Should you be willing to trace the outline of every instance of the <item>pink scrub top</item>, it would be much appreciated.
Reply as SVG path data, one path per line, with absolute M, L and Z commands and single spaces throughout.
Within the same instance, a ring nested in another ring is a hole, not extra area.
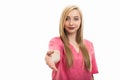
M 55 37 L 51 39 L 49 43 L 49 49 L 52 50 L 59 50 L 60 52 L 60 60 L 56 65 L 56 66 L 58 70 L 56 71 L 52 71 L 52 80 L 92 80 L 91 77 L 92 74 L 98 73 L 98 69 L 97 66 L 94 52 L 94 48 L 92 42 L 89 41 L 85 39 L 84 42 L 84 43 L 86 46 L 89 52 L 90 58 L 92 64 L 92 68 L 91 72 L 87 71 L 84 66 L 82 54 L 81 52 L 78 53 L 73 46 L 73 45 L 70 44 L 70 46 L 73 56 L 73 66 L 70 68 L 69 69 L 66 67 L 65 58 L 64 45 L 60 37 Z

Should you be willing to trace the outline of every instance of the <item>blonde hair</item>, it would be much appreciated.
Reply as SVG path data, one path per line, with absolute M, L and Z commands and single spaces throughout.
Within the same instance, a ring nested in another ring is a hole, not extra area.
M 69 47 L 70 43 L 69 45 L 69 41 L 65 30 L 64 29 L 64 23 L 66 19 L 66 18 L 70 11 L 71 12 L 73 10 L 78 10 L 81 17 L 80 16 L 81 20 L 81 23 L 76 35 L 76 41 L 79 46 L 79 47 L 82 52 L 83 57 L 84 61 L 84 65 L 86 68 L 86 69 L 90 71 L 91 67 L 90 59 L 87 48 L 86 47 L 83 41 L 83 21 L 82 14 L 80 10 L 77 6 L 73 5 L 72 6 L 68 6 L 63 10 L 60 20 L 59 29 L 60 37 L 62 40 L 64 44 L 65 55 L 67 66 L 70 68 L 73 64 L 73 56 L 71 51 Z

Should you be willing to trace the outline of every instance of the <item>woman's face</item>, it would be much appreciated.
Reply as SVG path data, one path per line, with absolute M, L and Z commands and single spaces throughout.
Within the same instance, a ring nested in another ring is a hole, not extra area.
M 67 16 L 65 22 L 64 23 L 64 27 L 68 34 L 72 34 L 76 33 L 80 26 L 81 22 L 81 18 L 79 17 L 81 17 L 78 10 L 72 10 Z

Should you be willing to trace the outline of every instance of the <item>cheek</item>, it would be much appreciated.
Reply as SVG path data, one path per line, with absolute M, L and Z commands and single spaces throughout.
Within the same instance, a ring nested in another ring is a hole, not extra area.
M 77 24 L 76 25 L 79 27 L 81 23 L 80 21 L 75 23 Z
M 68 25 L 68 23 L 64 23 L 64 27 L 67 27 Z
M 80 23 L 76 23 L 76 27 L 78 27 L 79 29 Z

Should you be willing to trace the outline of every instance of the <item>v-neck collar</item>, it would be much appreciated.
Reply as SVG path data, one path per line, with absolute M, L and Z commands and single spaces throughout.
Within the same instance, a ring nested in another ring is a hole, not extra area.
M 80 53 L 80 49 L 78 52 L 75 47 L 70 43 L 70 45 L 74 51 L 78 54 Z

